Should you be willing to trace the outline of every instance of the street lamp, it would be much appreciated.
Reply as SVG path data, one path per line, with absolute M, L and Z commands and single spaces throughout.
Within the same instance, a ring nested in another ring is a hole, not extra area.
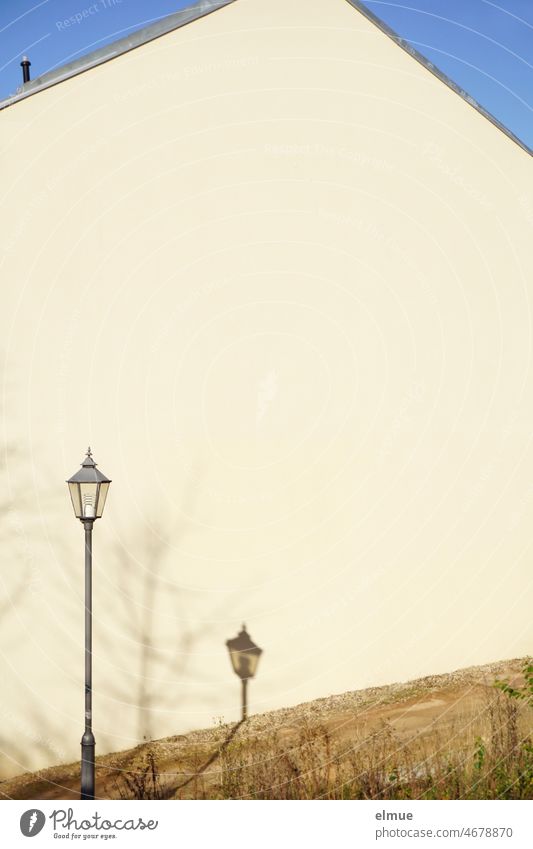
M 244 721 L 247 717 L 247 688 L 248 680 L 254 677 L 262 650 L 258 646 L 254 644 L 246 630 L 244 623 L 237 637 L 226 642 L 234 672 L 241 678 L 242 684 L 242 720 Z
M 102 516 L 107 494 L 111 481 L 97 469 L 89 447 L 80 469 L 67 481 L 69 488 L 75 515 L 84 524 L 85 538 L 85 730 L 81 740 L 81 799 L 95 799 L 95 740 L 92 730 L 92 533 L 94 521 Z

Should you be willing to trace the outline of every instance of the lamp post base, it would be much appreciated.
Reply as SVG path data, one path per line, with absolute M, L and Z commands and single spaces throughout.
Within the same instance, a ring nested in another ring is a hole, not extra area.
M 81 742 L 81 792 L 80 799 L 95 800 L 95 739 L 92 731 L 86 731 L 83 736 Z

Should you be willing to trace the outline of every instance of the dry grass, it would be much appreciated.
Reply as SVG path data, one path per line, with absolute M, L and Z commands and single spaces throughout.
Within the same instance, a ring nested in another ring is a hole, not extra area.
M 274 712 L 252 716 L 244 723 L 218 726 L 143 744 L 132 750 L 102 756 L 97 759 L 97 798 L 155 799 L 533 799 L 533 706 L 530 699 L 512 697 L 525 688 L 524 660 L 502 662 L 390 686 L 346 693 Z M 79 799 L 79 763 L 54 767 L 0 782 L 0 797 L 19 799 Z M 493 685 L 502 675 L 513 684 L 504 692 Z
M 387 722 L 367 736 L 360 736 L 348 742 L 336 739 L 326 724 L 305 723 L 293 740 L 284 739 L 281 733 L 266 734 L 252 743 L 249 738 L 236 735 L 217 752 L 196 748 L 188 753 L 181 776 L 159 772 L 153 760 L 138 772 L 143 784 L 140 793 L 136 793 L 130 776 L 124 775 L 118 782 L 120 798 L 274 799 L 533 799 L 533 739 L 531 735 L 531 709 L 495 691 L 487 697 L 486 710 L 462 727 L 450 726 L 447 732 L 437 731 L 430 735 L 402 739 Z M 210 759 L 210 769 L 202 769 L 202 762 Z M 155 795 L 146 795 L 151 787 Z

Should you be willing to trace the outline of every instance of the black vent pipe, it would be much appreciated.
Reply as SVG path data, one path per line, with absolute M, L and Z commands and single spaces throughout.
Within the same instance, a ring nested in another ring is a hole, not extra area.
M 23 56 L 21 63 L 22 70 L 23 74 L 23 82 L 24 84 L 30 81 L 30 68 L 31 62 L 27 56 Z

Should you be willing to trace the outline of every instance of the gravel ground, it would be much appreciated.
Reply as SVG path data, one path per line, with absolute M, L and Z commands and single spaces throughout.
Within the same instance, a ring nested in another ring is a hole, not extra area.
M 422 707 L 433 694 L 453 691 L 468 694 L 483 685 L 491 687 L 496 679 L 518 679 L 524 659 L 514 659 L 459 670 L 447 674 L 430 676 L 411 681 L 333 695 L 295 706 L 252 716 L 234 732 L 243 740 L 256 739 L 274 732 L 294 731 L 306 724 L 328 723 L 337 718 L 360 718 L 363 723 L 365 715 L 378 714 L 381 708 L 401 709 L 402 703 L 411 705 L 411 711 L 419 700 Z M 234 725 L 226 724 L 150 742 L 132 749 L 101 756 L 97 760 L 99 774 L 102 779 L 132 768 L 133 764 L 138 764 L 146 751 L 152 752 L 158 763 L 169 768 L 193 750 L 214 749 L 227 738 Z M 79 782 L 79 762 L 24 774 L 0 783 L 0 798 L 64 798 L 77 798 Z

